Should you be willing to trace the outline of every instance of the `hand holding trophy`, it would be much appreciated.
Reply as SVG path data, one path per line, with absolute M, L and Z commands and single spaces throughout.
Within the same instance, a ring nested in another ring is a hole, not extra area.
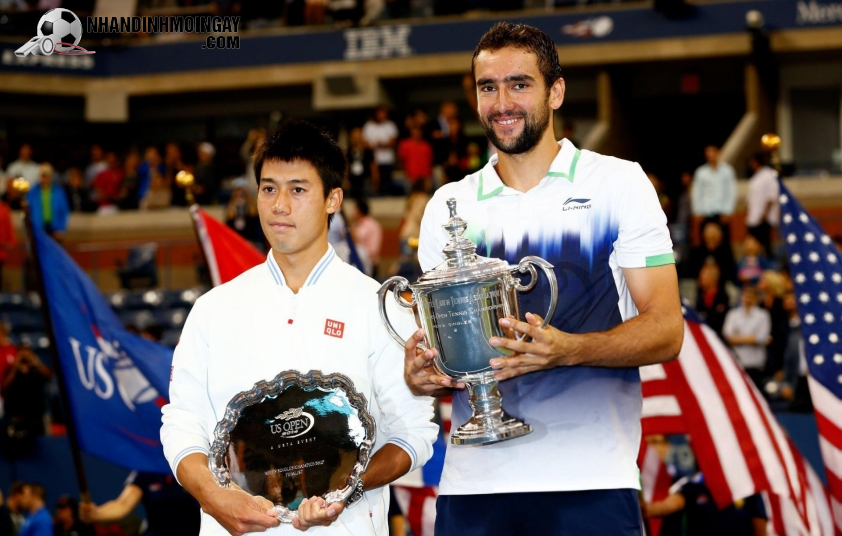
M 447 202 L 451 219 L 443 226 L 450 234 L 450 239 L 443 251 L 447 260 L 422 276 L 413 284 L 398 276 L 388 279 L 380 288 L 380 314 L 389 332 L 402 346 L 406 344 L 392 327 L 386 313 L 385 301 L 390 289 L 395 286 L 394 298 L 402 307 L 409 308 L 417 305 L 422 328 L 426 334 L 425 345 L 438 351 L 432 363 L 439 373 L 449 375 L 454 381 L 465 382 L 470 394 L 469 400 L 473 413 L 471 419 L 451 434 L 451 443 L 459 445 L 484 445 L 518 437 L 532 432 L 529 425 L 505 413 L 496 380 L 489 362 L 492 358 L 512 356 L 511 350 L 489 345 L 490 337 L 522 339 L 523 335 L 501 329 L 499 319 L 510 317 L 520 318 L 516 293 L 530 291 L 538 281 L 537 265 L 548 279 L 551 293 L 549 309 L 541 325 L 545 327 L 555 313 L 558 291 L 552 265 L 539 257 L 527 256 L 514 267 L 503 260 L 482 257 L 476 254 L 476 245 L 463 235 L 468 224 L 456 214 L 456 201 L 450 198 Z M 525 286 L 513 273 L 530 274 L 530 281 Z M 412 290 L 412 301 L 405 301 L 399 293 Z

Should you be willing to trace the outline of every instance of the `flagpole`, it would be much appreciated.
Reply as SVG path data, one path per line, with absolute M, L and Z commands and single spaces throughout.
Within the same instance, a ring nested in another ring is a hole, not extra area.
M 185 189 L 185 198 L 188 204 L 188 208 L 195 235 L 198 243 L 200 252 L 207 268 L 211 287 L 215 286 L 214 278 L 211 265 L 208 258 L 197 221 L 199 206 L 195 199 L 193 188 L 195 181 L 194 175 L 185 170 L 178 172 L 175 178 L 178 185 Z
M 90 502 L 90 493 L 77 433 L 70 404 L 70 399 L 67 391 L 65 379 L 58 352 L 58 348 L 46 293 L 43 281 L 43 269 L 40 260 L 37 246 L 34 239 L 34 230 L 26 195 L 30 187 L 29 182 L 22 178 L 18 178 L 13 181 L 12 186 L 21 196 L 21 204 L 24 214 L 24 227 L 29 245 L 30 257 L 35 265 L 37 290 L 41 301 L 41 310 L 45 327 L 50 344 L 50 352 L 58 382 L 57 383 L 65 414 L 66 427 L 79 489 L 81 502 Z

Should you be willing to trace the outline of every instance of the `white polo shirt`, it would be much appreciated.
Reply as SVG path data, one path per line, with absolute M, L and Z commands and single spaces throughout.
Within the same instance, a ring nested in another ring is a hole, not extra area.
M 441 227 L 449 217 L 446 199 L 456 198 L 458 215 L 469 223 L 465 234 L 478 245 L 479 255 L 505 259 L 514 265 L 526 255 L 538 255 L 553 264 L 559 287 L 559 303 L 551 324 L 564 332 L 581 333 L 607 330 L 638 314 L 620 269 L 663 265 L 674 262 L 666 219 L 652 185 L 638 164 L 577 149 L 566 139 L 545 178 L 525 194 L 504 185 L 495 170 L 496 154 L 481 171 L 439 189 L 428 205 L 422 222 L 419 252 L 420 263 L 425 272 L 444 260 L 442 250 L 449 236 Z M 440 490 L 444 495 L 629 488 L 639 488 L 636 458 L 640 443 L 641 392 L 638 368 L 561 367 L 517 377 L 500 383 L 504 409 L 533 426 L 533 434 L 484 447 L 448 446 Z M 519 297 L 521 313 L 532 312 L 544 316 L 549 304 L 549 286 L 541 275 L 535 289 Z M 465 391 L 454 396 L 452 423 L 455 429 L 471 416 Z
M 740 305 L 727 312 L 723 326 L 723 335 L 727 338 L 734 337 L 755 336 L 756 344 L 743 344 L 733 345 L 734 351 L 743 367 L 747 369 L 763 369 L 767 360 L 766 348 L 771 332 L 771 317 L 769 311 L 757 306 L 752 306 L 749 310 Z
M 439 429 L 433 422 L 432 398 L 412 396 L 403 379 L 403 349 L 389 335 L 379 317 L 376 282 L 337 258 L 331 246 L 296 295 L 289 289 L 271 252 L 266 261 L 226 284 L 216 287 L 198 300 L 190 312 L 174 356 L 169 404 L 163 408 L 162 444 L 174 474 L 181 459 L 194 452 L 208 453 L 216 424 L 222 419 L 228 402 L 238 393 L 251 389 L 256 382 L 271 379 L 285 370 L 338 372 L 348 376 L 368 401 L 368 409 L 376 423 L 375 452 L 388 442 L 401 447 L 411 457 L 413 470 L 428 461 Z M 363 501 L 343 512 L 331 527 L 309 529 L 316 534 L 387 534 L 388 491 L 385 487 L 367 492 Z M 400 334 L 409 336 L 416 328 L 412 313 L 401 309 L 390 299 L 389 317 Z M 212 518 L 203 512 L 201 535 L 225 535 L 229 534 Z M 299 534 L 290 524 L 267 531 L 271 534 Z

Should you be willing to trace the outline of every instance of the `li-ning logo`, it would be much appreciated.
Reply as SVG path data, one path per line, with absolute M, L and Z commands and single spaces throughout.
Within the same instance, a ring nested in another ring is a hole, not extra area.
M 46 12 L 38 22 L 37 35 L 14 52 L 16 56 L 23 57 L 31 54 L 41 56 L 49 56 L 54 53 L 69 55 L 84 55 L 96 53 L 77 46 L 82 36 L 82 24 L 79 18 L 70 10 L 62 8 L 56 8 Z
M 564 202 L 562 211 L 572 210 L 585 209 L 590 209 L 591 205 L 590 203 L 591 199 L 578 198 L 579 199 L 570 198 Z M 571 203 L 576 203 L 571 205 L 567 205 Z
M 293 408 L 282 413 L 275 417 L 275 420 L 283 421 L 275 423 L 270 426 L 271 432 L 278 435 L 283 438 L 288 439 L 302 436 L 311 430 L 315 422 L 313 417 L 309 412 L 304 412 L 302 407 L 297 408 Z

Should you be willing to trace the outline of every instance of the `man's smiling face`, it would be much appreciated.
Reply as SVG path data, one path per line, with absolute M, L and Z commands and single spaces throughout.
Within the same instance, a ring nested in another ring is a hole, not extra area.
M 548 90 L 538 65 L 538 59 L 535 54 L 520 48 L 508 47 L 496 50 L 485 50 L 476 55 L 474 70 L 478 94 L 478 109 L 479 117 L 488 138 L 499 151 L 509 154 L 522 154 L 528 152 L 537 145 L 547 129 L 551 118 L 551 110 L 560 106 L 563 95 L 563 81 L 561 81 L 560 96 Z M 551 100 L 558 100 L 557 105 L 551 106 Z

